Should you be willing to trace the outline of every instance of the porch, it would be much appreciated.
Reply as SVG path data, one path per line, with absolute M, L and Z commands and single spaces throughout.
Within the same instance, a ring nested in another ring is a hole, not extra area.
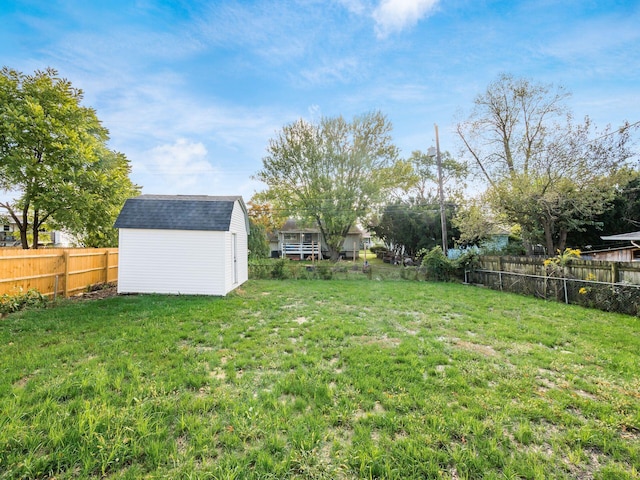
M 281 251 L 283 257 L 302 260 L 307 259 L 322 259 L 322 252 L 318 243 L 313 242 L 311 243 L 283 243 Z

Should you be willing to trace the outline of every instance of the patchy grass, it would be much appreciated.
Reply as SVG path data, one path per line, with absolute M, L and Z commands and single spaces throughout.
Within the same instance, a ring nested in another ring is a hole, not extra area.
M 489 479 L 640 479 L 640 324 L 638 319 L 460 285 L 403 282 L 299 281 L 251 281 L 227 298 L 159 296 L 129 296 L 68 304 L 54 309 L 17 313 L 0 322 L 0 478 L 169 478 L 262 479 L 302 478 Z

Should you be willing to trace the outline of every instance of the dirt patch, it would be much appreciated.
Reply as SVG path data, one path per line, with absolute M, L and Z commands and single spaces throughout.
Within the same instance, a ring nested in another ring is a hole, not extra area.
M 114 297 L 118 295 L 117 288 L 117 284 L 104 284 L 95 286 L 89 291 L 78 294 L 70 298 L 73 300 L 89 300 L 109 298 Z
M 456 344 L 457 346 L 466 350 L 475 352 L 487 356 L 496 356 L 497 353 L 492 347 L 460 340 Z

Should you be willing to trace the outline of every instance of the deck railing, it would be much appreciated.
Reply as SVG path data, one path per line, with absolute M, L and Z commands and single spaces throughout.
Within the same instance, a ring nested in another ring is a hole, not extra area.
M 313 242 L 309 243 L 287 243 L 282 245 L 282 251 L 284 256 L 294 255 L 298 255 L 304 258 L 311 256 L 318 257 L 321 253 L 320 244 Z

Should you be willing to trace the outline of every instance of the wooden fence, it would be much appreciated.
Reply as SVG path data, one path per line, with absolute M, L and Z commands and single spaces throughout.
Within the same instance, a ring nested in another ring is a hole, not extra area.
M 34 289 L 45 295 L 52 296 L 62 295 L 67 297 L 86 289 L 93 285 L 113 282 L 117 282 L 118 272 L 118 248 L 55 249 L 25 250 L 10 248 L 1 248 L 0 253 L 0 295 L 5 294 L 11 295 L 23 291 Z
M 618 262 L 585 260 L 575 259 L 563 267 L 564 277 L 610 283 L 621 283 L 640 284 L 640 262 Z M 543 258 L 527 257 L 512 257 L 480 256 L 481 269 L 522 274 L 546 276 L 548 273 Z
M 632 315 L 640 316 L 640 262 L 617 262 L 582 260 L 572 260 L 567 266 L 544 266 L 544 259 L 521 257 L 479 257 L 481 267 L 465 271 L 465 282 L 484 285 L 490 288 L 574 304 Z

